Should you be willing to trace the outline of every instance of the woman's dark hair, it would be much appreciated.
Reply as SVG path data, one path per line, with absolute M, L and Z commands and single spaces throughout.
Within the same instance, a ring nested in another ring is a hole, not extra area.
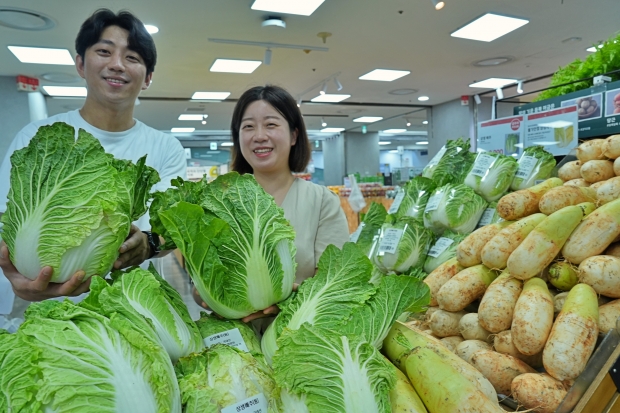
M 234 109 L 231 124 L 231 131 L 233 140 L 232 161 L 232 165 L 231 169 L 241 174 L 248 173 L 254 173 L 252 168 L 242 154 L 240 148 L 239 133 L 243 115 L 250 104 L 256 101 L 263 100 L 275 108 L 284 118 L 287 122 L 291 132 L 297 130 L 297 137 L 296 142 L 291 148 L 289 156 L 289 167 L 292 172 L 303 172 L 310 160 L 311 156 L 311 152 L 308 137 L 303 118 L 294 98 L 284 89 L 280 87 L 271 85 L 254 87 L 246 91 L 239 99 Z
M 75 46 L 77 54 L 84 58 L 86 50 L 99 41 L 104 30 L 110 26 L 117 26 L 128 31 L 128 48 L 133 51 L 139 54 L 144 61 L 147 71 L 147 76 L 153 72 L 156 62 L 157 57 L 156 48 L 153 40 L 141 21 L 131 13 L 127 11 L 121 11 L 117 14 L 108 9 L 99 9 L 92 14 L 82 25 L 75 41 Z

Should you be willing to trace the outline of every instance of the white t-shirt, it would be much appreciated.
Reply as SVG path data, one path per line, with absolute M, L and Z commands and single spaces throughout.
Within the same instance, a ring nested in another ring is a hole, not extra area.
M 52 124 L 56 122 L 64 122 L 76 128 L 76 136 L 79 129 L 83 129 L 99 140 L 105 151 L 120 159 L 126 159 L 135 162 L 142 156 L 147 155 L 146 164 L 158 171 L 161 181 L 151 189 L 162 191 L 170 187 L 170 180 L 179 177 L 186 178 L 186 161 L 185 152 L 180 142 L 174 137 L 149 127 L 137 120 L 134 126 L 127 131 L 119 132 L 108 132 L 94 127 L 88 123 L 81 117 L 78 109 L 70 112 L 59 114 L 46 119 L 30 123 L 20 131 L 12 142 L 0 166 L 0 212 L 5 213 L 10 183 L 10 174 L 11 166 L 10 157 L 14 151 L 24 148 L 35 134 L 40 126 Z M 10 284 L 0 269 L 0 314 L 9 314 L 13 305 L 8 303 L 7 285 L 11 296 L 13 294 Z M 133 224 L 143 230 L 150 230 L 149 217 L 148 212 Z

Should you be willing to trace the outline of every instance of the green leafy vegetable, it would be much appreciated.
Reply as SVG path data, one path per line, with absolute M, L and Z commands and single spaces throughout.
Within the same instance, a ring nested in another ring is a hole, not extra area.
M 519 168 L 511 184 L 511 189 L 515 191 L 528 188 L 535 185 L 537 180 L 544 180 L 549 178 L 556 164 L 554 156 L 550 153 L 544 150 L 543 146 L 532 146 L 525 149 L 519 161 Z
M 478 154 L 475 162 L 464 183 L 471 188 L 488 202 L 496 201 L 502 197 L 507 190 L 508 190 L 518 168 L 517 160 L 511 156 L 507 156 L 491 152 L 482 152 Z
M 426 273 L 430 273 L 440 265 L 452 258 L 456 256 L 456 249 L 458 245 L 468 234 L 460 234 L 447 230 L 443 232 L 441 237 L 436 240 L 435 244 L 431 248 L 424 264 L 424 270 Z M 450 244 L 444 249 L 443 247 L 448 244 Z
M 474 230 L 487 205 L 486 201 L 469 187 L 465 185 L 461 184 L 459 185 L 448 185 L 438 188 L 435 192 L 424 213 L 424 225 L 439 234 L 448 229 L 461 234 L 468 234 Z M 428 207 L 432 204 L 432 208 Z
M 423 221 L 423 213 L 429 199 L 436 187 L 435 182 L 428 178 L 420 177 L 416 177 L 407 182 L 404 188 L 404 195 L 401 203 L 396 211 L 392 211 L 397 219 L 404 217 L 411 217 L 421 222 Z
M 196 323 L 201 335 L 205 340 L 218 334 L 232 331 L 230 330 L 238 329 L 244 344 L 250 354 L 259 360 L 264 360 L 260 347 L 260 343 L 256 334 L 249 325 L 238 320 L 228 320 L 219 318 L 214 315 L 202 312 L 201 317 Z M 244 350 L 243 348 L 239 348 L 240 350 Z
M 441 151 L 443 153 L 436 163 L 432 161 L 424 168 L 422 176 L 433 180 L 438 187 L 443 186 L 450 183 L 459 184 L 463 182 L 475 159 L 475 154 L 469 151 L 470 147 L 470 143 L 468 139 L 460 138 L 456 140 L 449 140 Z
M 384 206 L 380 203 L 372 202 L 362 221 L 361 226 L 352 236 L 351 241 L 355 242 L 357 245 L 366 256 L 370 256 L 379 234 L 382 225 L 385 221 L 387 216 L 387 212 Z M 354 234 L 357 240 L 353 239 Z

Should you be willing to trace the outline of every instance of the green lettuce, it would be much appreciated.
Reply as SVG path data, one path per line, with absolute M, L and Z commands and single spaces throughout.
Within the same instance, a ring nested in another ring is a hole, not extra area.
M 415 177 L 406 183 L 402 197 L 402 200 L 396 211 L 390 208 L 390 213 L 395 215 L 397 219 L 404 217 L 411 217 L 421 222 L 423 221 L 423 214 L 428 200 L 436 188 L 436 185 L 434 181 L 428 178 L 420 177 Z
M 507 156 L 491 152 L 482 152 L 479 153 L 473 166 L 466 178 L 464 183 L 471 188 L 488 202 L 498 201 L 509 188 L 518 168 L 518 164 L 515 158 L 511 156 Z
M 475 154 L 469 151 L 470 147 L 470 143 L 468 139 L 460 138 L 456 140 L 449 140 L 437 156 L 441 155 L 439 160 L 434 159 L 423 169 L 422 176 L 433 180 L 437 186 L 443 186 L 450 183 L 459 184 L 463 182 L 475 159 Z
M 458 185 L 447 185 L 436 190 L 428 204 L 424 214 L 424 223 L 425 227 L 432 229 L 437 235 L 448 229 L 461 234 L 469 234 L 475 229 L 488 203 L 472 189 L 466 185 L 460 184 Z
M 519 161 L 519 168 L 511 184 L 510 188 L 515 191 L 528 188 L 535 185 L 537 180 L 545 180 L 549 178 L 556 164 L 554 156 L 550 153 L 544 150 L 544 146 L 532 146 L 525 149 Z
M 443 232 L 441 237 L 436 240 L 435 244 L 431 248 L 424 264 L 424 270 L 426 273 L 430 273 L 439 266 L 450 259 L 456 256 L 456 251 L 458 244 L 468 235 L 464 234 L 460 234 L 447 230 Z M 431 256 L 436 254 L 436 256 Z
M 376 266 L 385 273 L 403 273 L 407 271 L 412 267 L 423 265 L 425 259 L 428 251 L 434 240 L 434 234 L 415 219 L 410 217 L 404 217 L 392 223 L 385 223 L 382 227 L 381 233 L 378 241 L 379 245 L 375 252 L 373 259 Z M 390 250 L 390 246 L 386 242 L 389 237 L 401 235 L 395 249 Z
M 146 156 L 139 159 L 138 163 L 117 159 L 106 153 L 98 140 L 88 133 L 80 129 L 76 140 L 74 127 L 58 122 L 51 125 L 41 127 L 26 147 L 16 151 L 11 155 L 10 187 L 6 212 L 1 219 L 4 225 L 2 237 L 9 249 L 11 260 L 20 273 L 31 279 L 35 279 L 43 266 L 51 266 L 53 270 L 52 282 L 65 282 L 79 270 L 85 270 L 86 278 L 96 275 L 103 275 L 109 272 L 118 256 L 118 250 L 129 233 L 131 224 L 146 212 L 150 188 L 159 181 L 159 175 L 153 168 L 146 166 Z

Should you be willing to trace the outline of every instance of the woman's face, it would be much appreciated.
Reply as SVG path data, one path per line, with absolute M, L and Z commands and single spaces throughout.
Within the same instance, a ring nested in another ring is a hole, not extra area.
M 270 173 L 277 172 L 290 173 L 289 158 L 291 147 L 296 143 L 297 131 L 291 131 L 288 122 L 274 107 L 264 100 L 259 100 L 251 103 L 246 109 L 242 117 L 240 128 L 239 137 L 241 154 L 253 169 L 254 173 Z

